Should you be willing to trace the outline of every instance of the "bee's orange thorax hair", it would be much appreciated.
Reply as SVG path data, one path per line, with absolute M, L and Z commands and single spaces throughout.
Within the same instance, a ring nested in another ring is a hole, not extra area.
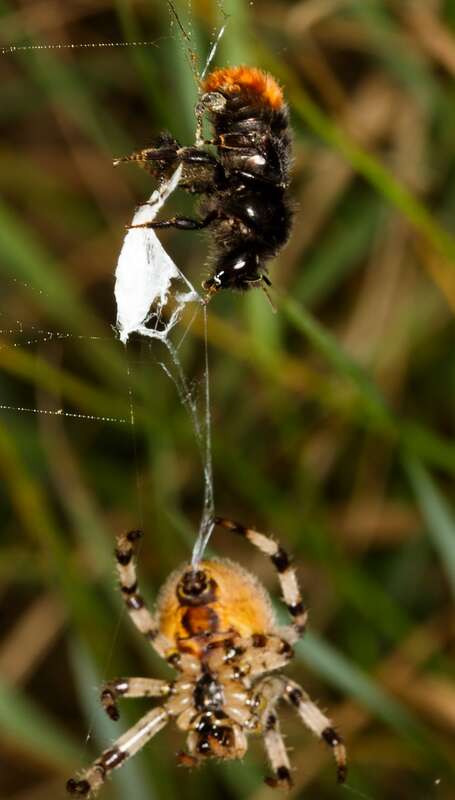
M 268 73 L 257 68 L 246 66 L 238 66 L 218 69 L 209 74 L 202 84 L 203 92 L 214 92 L 218 91 L 228 95 L 244 93 L 249 95 L 259 103 L 268 105 L 275 110 L 279 109 L 285 104 L 281 88 L 275 79 Z

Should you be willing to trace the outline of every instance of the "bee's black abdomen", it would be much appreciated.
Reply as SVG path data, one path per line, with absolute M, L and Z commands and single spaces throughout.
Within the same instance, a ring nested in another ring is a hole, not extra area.
M 213 112 L 209 104 L 219 159 L 225 175 L 225 184 L 220 192 L 214 194 L 204 206 L 205 213 L 218 209 L 218 216 L 212 226 L 216 247 L 213 257 L 212 275 L 204 285 L 211 292 L 224 288 L 245 290 L 267 280 L 267 261 L 276 255 L 289 238 L 292 222 L 292 213 L 288 194 L 291 147 L 287 108 L 283 100 L 281 90 L 272 77 L 253 68 L 239 67 L 214 71 L 206 80 L 205 89 L 225 98 L 225 104 L 220 112 L 218 101 Z

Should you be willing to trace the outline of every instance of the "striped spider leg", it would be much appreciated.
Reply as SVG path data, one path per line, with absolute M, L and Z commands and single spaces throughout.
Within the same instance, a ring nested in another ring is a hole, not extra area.
M 283 694 L 283 679 L 279 676 L 270 676 L 262 679 L 255 687 L 255 701 L 260 711 L 258 726 L 264 737 L 264 743 L 267 755 L 275 777 L 269 777 L 264 780 L 270 787 L 288 789 L 292 788 L 291 767 L 281 731 L 275 707 Z
M 269 786 L 291 786 L 290 766 L 274 707 L 282 697 L 295 708 L 300 718 L 307 728 L 332 748 L 337 766 L 337 778 L 339 783 L 344 783 L 346 776 L 346 751 L 341 737 L 334 729 L 331 722 L 298 684 L 280 675 L 276 677 L 266 677 L 254 686 L 259 706 L 265 706 L 261 716 L 261 725 L 264 732 L 265 745 L 275 776 L 266 780 Z M 270 558 L 277 570 L 284 601 L 293 619 L 293 625 L 279 627 L 274 635 L 254 635 L 249 641 L 237 642 L 237 648 L 243 646 L 249 653 L 250 677 L 271 670 L 279 669 L 292 658 L 293 652 L 291 647 L 305 632 L 307 616 L 294 569 L 287 554 L 275 540 L 256 530 L 222 517 L 215 517 L 215 524 L 242 536 Z M 255 648 L 263 648 L 256 656 Z
M 89 768 L 83 771 L 79 777 L 68 780 L 66 786 L 68 792 L 72 795 L 87 797 L 97 792 L 105 781 L 110 771 L 120 766 L 137 752 L 156 734 L 166 725 L 170 714 L 164 707 L 157 707 L 148 712 L 132 727 L 116 741 L 114 745 L 104 751 Z
M 292 784 L 290 773 L 290 766 L 280 729 L 276 709 L 277 703 L 282 699 L 286 700 L 297 712 L 300 719 L 311 732 L 332 748 L 337 768 L 337 779 L 340 784 L 345 782 L 347 769 L 346 762 L 346 751 L 341 737 L 333 727 L 331 720 L 325 715 L 298 684 L 282 675 L 263 678 L 255 687 L 256 695 L 256 702 L 262 710 L 260 717 L 260 724 L 264 734 L 265 747 L 276 777 L 266 779 L 266 783 L 272 787 L 280 787 L 289 788 Z
M 135 552 L 139 541 L 143 534 L 142 530 L 133 530 L 117 536 L 117 545 L 115 553 L 121 592 L 129 615 L 134 625 L 140 632 L 152 645 L 160 657 L 164 658 L 171 645 L 167 638 L 160 634 L 156 618 L 147 608 L 143 598 L 138 589 L 135 560 Z
M 157 679 L 137 677 L 124 677 L 111 680 L 104 684 L 100 695 L 101 702 L 108 716 L 114 721 L 119 720 L 119 713 L 116 700 L 121 697 L 128 698 L 146 698 L 167 697 L 171 690 L 171 686 L 168 681 Z
M 272 563 L 277 570 L 284 601 L 290 614 L 293 618 L 293 624 L 279 629 L 285 639 L 292 645 L 302 637 L 305 631 L 308 613 L 303 602 L 298 583 L 295 570 L 292 566 L 290 558 L 284 549 L 273 539 L 260 532 L 228 519 L 220 517 L 214 517 L 214 523 L 244 537 L 263 553 L 269 556 Z
M 344 744 L 341 737 L 334 728 L 329 718 L 323 714 L 317 706 L 310 698 L 308 694 L 295 682 L 289 679 L 285 680 L 283 697 L 289 704 L 295 708 L 299 717 L 306 727 L 319 738 L 327 743 L 332 748 L 337 767 L 337 779 L 339 783 L 344 783 L 346 779 L 347 768 L 346 751 Z
M 169 715 L 166 709 L 159 707 L 151 710 L 109 748 L 102 753 L 89 768 L 83 771 L 79 779 L 70 779 L 67 783 L 67 791 L 72 795 L 87 796 L 96 792 L 104 782 L 109 772 L 122 764 L 146 744 L 166 724 Z M 143 599 L 138 591 L 134 558 L 135 549 L 142 534 L 138 529 L 117 536 L 117 546 L 115 552 L 121 591 L 129 614 L 134 624 L 163 658 L 165 647 L 169 648 L 169 642 L 159 635 L 154 617 L 146 607 Z M 171 691 L 171 684 L 163 680 L 144 678 L 117 678 L 105 684 L 101 693 L 101 702 L 111 720 L 118 720 L 119 714 L 116 700 L 120 697 L 130 698 L 151 697 L 167 697 Z

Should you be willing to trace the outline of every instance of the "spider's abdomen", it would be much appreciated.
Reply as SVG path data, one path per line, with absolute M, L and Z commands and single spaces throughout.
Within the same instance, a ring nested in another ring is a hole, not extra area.
M 212 641 L 217 638 L 217 634 L 224 638 L 227 633 L 236 633 L 243 637 L 248 637 L 255 633 L 268 632 L 274 627 L 274 617 L 269 597 L 254 576 L 235 563 L 227 560 L 209 560 L 201 562 L 195 570 L 187 564 L 171 576 L 161 590 L 158 601 L 158 623 L 160 632 L 178 649 L 199 653 L 202 640 L 210 636 Z

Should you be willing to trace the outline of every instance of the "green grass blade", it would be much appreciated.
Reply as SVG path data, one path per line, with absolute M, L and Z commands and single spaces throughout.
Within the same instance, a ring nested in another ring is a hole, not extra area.
M 455 596 L 455 518 L 454 513 L 437 487 L 431 476 L 422 463 L 416 459 L 409 456 L 404 459 L 404 467 L 424 519 L 433 544 L 440 558 L 442 566 L 446 573 Z
M 335 223 L 330 225 L 318 245 L 304 259 L 301 275 L 294 294 L 305 305 L 312 306 L 323 301 L 329 293 L 332 294 L 343 281 L 363 264 L 371 246 L 374 234 L 380 221 L 382 203 L 378 203 L 376 196 L 372 202 L 362 198 L 355 203 L 345 202 L 347 209 Z M 350 221 L 352 216 L 356 216 L 357 224 L 353 226 Z
M 77 288 L 68 277 L 65 277 L 54 260 L 48 254 L 33 234 L 4 203 L 0 203 L 0 252 L 3 262 L 3 268 L 15 279 L 23 279 L 44 296 L 48 311 L 53 314 L 56 321 L 67 331 L 71 325 L 81 331 L 94 329 L 93 321 L 77 300 L 78 293 Z
M 312 631 L 306 633 L 304 641 L 296 645 L 296 652 L 299 658 L 312 669 L 344 693 L 357 699 L 376 715 L 401 732 L 415 736 L 420 731 L 420 726 L 407 709 L 394 699 L 371 678 L 363 672 L 333 647 Z
M 289 297 L 280 302 L 280 308 L 290 322 L 308 338 L 315 347 L 327 360 L 338 373 L 349 378 L 359 390 L 365 402 L 368 411 L 380 425 L 390 429 L 394 427 L 391 415 L 380 392 L 366 373 L 340 346 L 336 340 L 304 307 Z
M 437 436 L 422 425 L 411 420 L 401 420 L 388 408 L 385 398 L 363 367 L 354 361 L 342 348 L 334 336 L 322 326 L 308 310 L 291 298 L 280 298 L 279 308 L 296 329 L 306 336 L 313 346 L 327 361 L 339 375 L 347 378 L 358 391 L 359 402 L 351 411 L 352 417 L 357 420 L 366 416 L 368 425 L 377 432 L 396 439 L 402 449 L 413 453 L 417 453 L 420 457 L 453 473 L 455 469 L 455 451 L 452 443 Z
M 0 734 L 3 738 L 16 740 L 20 747 L 28 752 L 34 757 L 47 762 L 63 769 L 69 768 L 73 763 L 77 763 L 82 758 L 82 748 L 78 748 L 69 735 L 45 712 L 40 708 L 21 690 L 7 684 L 0 679 Z

